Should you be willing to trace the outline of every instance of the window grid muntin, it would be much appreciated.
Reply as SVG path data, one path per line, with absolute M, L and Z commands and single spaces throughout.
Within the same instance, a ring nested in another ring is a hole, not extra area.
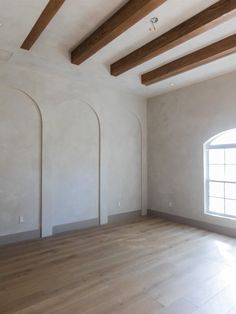
M 226 184 L 236 184 L 236 181 L 220 180 L 210 180 L 209 169 L 210 169 L 210 165 L 220 165 L 224 166 L 224 179 L 226 175 L 226 166 L 231 165 L 236 165 L 236 164 L 226 164 L 226 152 L 225 154 L 226 149 L 231 149 L 236 148 L 236 144 L 229 144 L 211 145 L 211 143 L 210 143 L 206 146 L 205 163 L 206 167 L 205 168 L 205 174 L 206 178 L 205 187 L 205 208 L 206 212 L 214 215 L 236 219 L 236 214 L 234 215 L 226 214 L 226 202 L 227 200 L 232 201 L 236 201 L 236 198 L 234 199 L 229 198 L 225 198 L 226 193 L 226 189 L 225 188 Z M 224 164 L 210 164 L 209 161 L 209 154 L 210 150 L 214 150 L 215 149 L 223 149 L 224 151 Z M 211 182 L 222 183 L 224 184 L 224 198 L 220 197 L 212 196 L 210 196 L 210 184 Z M 210 197 L 215 198 L 223 199 L 224 201 L 224 214 L 219 213 L 215 211 L 210 210 Z

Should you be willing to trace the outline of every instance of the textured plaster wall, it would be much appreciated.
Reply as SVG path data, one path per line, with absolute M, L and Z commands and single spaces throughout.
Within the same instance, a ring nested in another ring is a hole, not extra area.
M 220 132 L 236 127 L 236 73 L 233 73 L 189 87 L 158 97 L 149 100 L 148 105 L 148 208 L 186 217 L 209 222 L 226 226 L 236 226 L 236 221 L 204 215 L 204 207 L 203 144 L 210 138 Z M 169 208 L 169 202 L 172 202 L 173 206 Z
M 111 85 L 95 74 L 92 78 L 86 74 L 82 77 L 77 76 L 75 72 L 64 71 L 58 66 L 51 67 L 46 61 L 42 62 L 31 55 L 26 54 L 24 58 L 16 54 L 10 61 L 6 60 L 0 62 L 0 113 L 4 112 L 0 119 L 0 150 L 5 146 L 6 156 L 0 158 L 0 188 L 5 197 L 0 199 L 0 235 L 8 234 L 37 229 L 40 223 L 40 210 L 42 214 L 42 232 L 44 236 L 52 234 L 52 226 L 93 219 L 100 215 L 101 223 L 106 223 L 108 215 L 124 212 L 129 212 L 142 209 L 144 215 L 147 209 L 146 196 L 147 185 L 146 168 L 146 99 L 134 95 L 125 89 L 118 89 L 115 84 Z M 12 185 L 17 192 L 14 205 L 9 199 L 12 192 L 6 182 Z M 19 215 L 24 215 L 26 221 L 22 224 L 18 224 Z M 28 156 L 21 171 L 17 170 L 25 156 Z M 14 142 L 10 141 L 12 132 L 17 128 L 21 131 L 14 133 Z M 40 199 L 40 177 L 42 173 L 42 196 Z M 40 137 L 40 113 L 42 117 L 42 137 Z M 40 169 L 40 158 L 42 152 L 42 169 Z M 20 190 L 15 187 L 24 182 Z M 11 108 L 5 113 L 9 102 Z M 42 140 L 42 151 L 40 151 L 40 144 Z M 16 156 L 9 159 L 8 155 Z M 2 92 L 5 88 L 9 92 Z
M 21 92 L 14 89 L 4 88 L 0 87 L 0 231 L 0 235 L 38 229 L 40 222 L 41 189 L 40 185 L 41 175 L 41 118 L 36 106 L 31 99 Z M 25 216 L 25 224 L 19 224 L 19 216 Z

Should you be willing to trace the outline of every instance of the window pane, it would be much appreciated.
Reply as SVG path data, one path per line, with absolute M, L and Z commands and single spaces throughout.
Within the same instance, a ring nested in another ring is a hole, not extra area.
M 209 168 L 209 176 L 210 180 L 216 180 L 223 181 L 224 179 L 224 165 L 210 165 Z
M 236 166 L 236 148 L 232 148 L 230 149 L 226 149 L 225 152 L 225 163 L 228 164 L 235 164 Z
M 226 183 L 225 186 L 225 198 L 234 199 L 236 200 L 236 184 L 234 184 Z
M 209 200 L 209 209 L 210 211 L 215 213 L 224 214 L 224 199 L 220 198 L 218 198 L 210 197 Z
M 236 183 L 236 165 L 226 165 L 225 168 L 225 173 L 226 177 L 225 175 L 226 179 L 224 180 L 229 181 L 235 181 Z
M 226 198 L 225 202 L 225 206 L 226 210 L 225 212 L 227 215 L 236 216 L 236 199 L 235 201 L 233 200 L 227 200 Z
M 236 129 L 232 129 L 232 130 L 225 132 L 214 139 L 211 143 L 211 145 L 228 144 L 236 143 Z
M 210 149 L 209 152 L 209 164 L 224 164 L 224 149 Z
M 224 198 L 224 183 L 212 182 L 210 182 L 209 185 L 209 195 L 212 196 Z M 236 185 L 235 186 L 236 188 Z

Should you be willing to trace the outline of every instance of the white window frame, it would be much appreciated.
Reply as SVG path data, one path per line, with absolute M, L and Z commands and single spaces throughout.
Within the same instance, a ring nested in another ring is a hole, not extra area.
M 224 183 L 224 196 L 225 196 L 225 184 L 229 183 L 232 184 L 236 184 L 236 181 L 226 181 L 210 180 L 209 173 L 209 150 L 216 149 L 225 149 L 236 148 L 236 144 L 230 144 L 212 145 L 211 147 L 211 143 L 218 137 L 221 136 L 224 132 L 215 136 L 206 143 L 204 145 L 204 213 L 208 215 L 214 216 L 218 216 L 224 218 L 232 219 L 236 220 L 236 216 L 230 215 L 225 213 L 225 204 L 224 207 L 224 214 L 222 214 L 212 211 L 209 210 L 209 197 L 210 199 L 209 190 L 210 182 L 215 182 Z M 225 197 L 224 197 L 224 203 L 226 199 Z

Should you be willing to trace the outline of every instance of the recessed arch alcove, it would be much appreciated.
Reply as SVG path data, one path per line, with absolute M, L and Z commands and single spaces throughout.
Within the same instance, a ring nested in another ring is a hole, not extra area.
M 27 232 L 33 232 L 34 236 L 40 236 L 41 226 L 41 206 L 42 194 L 41 190 L 42 174 L 42 119 L 38 106 L 34 100 L 24 92 L 13 87 L 5 86 L 1 86 L 0 89 L 0 235 L 2 236 Z
M 75 229 L 92 224 L 93 225 L 99 224 L 100 218 L 100 122 L 98 116 L 91 106 L 82 100 L 76 99 L 72 99 L 48 108 L 47 113 L 47 122 L 45 125 L 45 134 L 46 140 L 44 148 L 47 156 L 47 164 L 50 171 L 50 191 L 47 197 L 51 198 L 53 234 L 71 229 Z

